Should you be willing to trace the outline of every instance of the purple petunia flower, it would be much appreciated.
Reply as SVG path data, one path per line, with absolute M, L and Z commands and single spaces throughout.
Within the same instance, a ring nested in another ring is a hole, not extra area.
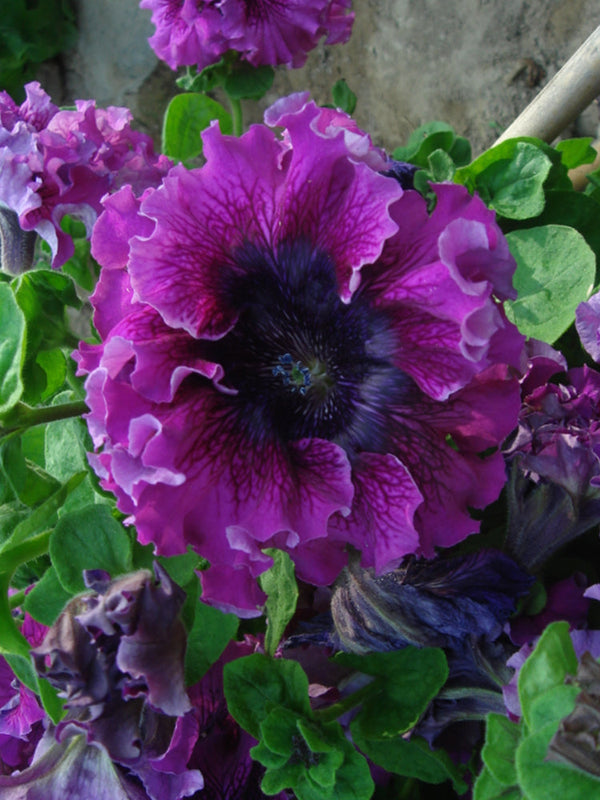
M 584 348 L 596 362 L 600 361 L 600 293 L 596 293 L 586 301 L 580 303 L 576 310 L 576 328 L 582 344 Z
M 9 774 L 15 770 L 22 770 L 29 764 L 34 751 L 44 731 L 43 721 L 46 714 L 32 691 L 18 681 L 7 661 L 0 655 L 0 775 Z M 38 623 L 25 612 L 21 628 L 21 632 L 31 646 L 37 646 L 42 641 L 46 632 L 46 627 Z
M 126 108 L 95 109 L 94 101 L 76 101 L 76 110 L 59 110 L 36 81 L 25 86 L 27 98 L 21 106 L 17 106 L 6 92 L 0 92 L 0 205 L 17 215 L 20 227 L 25 231 L 35 231 L 49 244 L 52 254 L 54 267 L 61 266 L 74 252 L 72 239 L 61 228 L 61 219 L 68 214 L 84 222 L 89 236 L 101 207 L 100 201 L 103 195 L 127 183 L 142 191 L 146 186 L 158 184 L 172 163 L 165 157 L 155 155 L 150 137 L 131 129 L 131 114 Z M 22 265 L 14 264 L 13 271 L 23 269 Z
M 156 32 L 148 41 L 156 55 L 173 69 L 183 66 L 197 65 L 199 70 L 217 62 L 229 50 L 239 52 L 242 58 L 255 66 L 285 64 L 291 67 L 300 67 L 305 63 L 308 51 L 314 49 L 322 37 L 326 37 L 326 44 L 344 43 L 349 39 L 355 14 L 349 12 L 352 0 L 238 0 L 141 0 L 140 7 L 150 9 Z
M 155 564 L 155 576 L 144 570 L 110 581 L 104 571 L 86 572 L 86 583 L 95 591 L 73 599 L 48 631 L 42 643 L 32 651 L 38 673 L 47 679 L 66 700 L 67 715 L 55 726 L 46 720 L 46 730 L 27 769 L 0 777 L 0 795 L 7 800 L 44 797 L 89 797 L 95 800 L 175 800 L 192 795 L 204 785 L 200 772 L 186 767 L 199 732 L 183 682 L 183 659 L 185 648 L 185 629 L 177 616 L 186 596 L 161 567 Z
M 551 374 L 563 371 L 557 362 L 552 370 L 552 359 L 542 359 L 543 363 L 539 370 L 534 369 L 524 382 L 524 397 L 516 436 L 506 451 L 507 460 L 511 467 L 511 477 L 508 485 L 509 515 L 507 546 L 517 560 L 533 571 L 560 547 L 600 521 L 600 374 L 586 367 L 573 368 L 562 374 L 558 382 L 546 383 Z
M 104 486 L 136 524 L 139 538 L 165 554 L 183 553 L 189 544 L 212 564 L 202 575 L 204 597 L 253 616 L 264 599 L 254 579 L 272 563 L 262 550 L 274 546 L 291 552 L 300 579 L 322 586 L 333 581 L 346 561 L 347 543 L 362 551 L 363 564 L 379 571 L 395 567 L 407 552 L 432 556 L 437 546 L 448 546 L 479 530 L 468 509 L 484 507 L 497 497 L 505 480 L 503 457 L 494 450 L 515 425 L 519 404 L 518 384 L 505 364 L 519 364 L 523 338 L 505 317 L 497 298 L 510 297 L 514 263 L 491 211 L 459 185 L 438 185 L 436 209 L 429 216 L 424 198 L 375 170 L 370 161 L 386 164 L 356 133 L 301 97 L 280 105 L 267 119 L 286 128 L 283 139 L 259 124 L 238 139 L 221 135 L 216 125 L 204 133 L 205 166 L 193 171 L 175 166 L 158 190 L 149 189 L 139 200 L 128 187 L 106 199 L 92 239 L 92 251 L 104 268 L 92 301 L 102 345 L 82 345 L 76 358 L 87 379 L 88 423 L 97 452 L 90 459 Z

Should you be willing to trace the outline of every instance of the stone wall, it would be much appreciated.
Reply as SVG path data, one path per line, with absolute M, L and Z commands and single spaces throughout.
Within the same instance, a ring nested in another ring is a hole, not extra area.
M 351 41 L 345 46 L 317 47 L 302 70 L 279 69 L 273 89 L 260 105 L 247 104 L 247 119 L 258 122 L 263 108 L 282 94 L 309 88 L 318 102 L 331 102 L 330 87 L 343 76 L 360 99 L 354 116 L 378 143 L 390 149 L 405 142 L 412 129 L 432 119 L 443 119 L 473 142 L 476 152 L 490 145 L 600 22 L 599 0 L 354 0 L 356 20 Z M 95 97 L 100 105 L 114 104 L 131 106 L 140 127 L 159 138 L 160 118 L 170 96 L 177 91 L 171 69 L 159 63 L 145 41 L 153 31 L 149 11 L 140 11 L 137 0 L 77 0 L 80 37 L 76 50 L 62 59 L 61 69 L 46 68 L 40 76 L 58 102 L 69 103 L 76 97 Z M 591 109 L 578 122 L 571 133 L 594 135 L 598 124 L 598 109 Z

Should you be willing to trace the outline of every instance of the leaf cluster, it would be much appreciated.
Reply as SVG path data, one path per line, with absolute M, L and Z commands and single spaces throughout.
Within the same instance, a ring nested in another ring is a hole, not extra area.
M 266 768 L 261 787 L 266 794 L 275 794 L 286 789 L 292 790 L 300 800 L 327 800 L 331 798 L 342 798 L 350 800 L 368 800 L 372 795 L 374 787 L 367 763 L 347 739 L 339 722 L 319 719 L 309 706 L 308 679 L 300 664 L 292 660 L 274 659 L 259 652 L 226 664 L 224 671 L 224 688 L 229 710 L 234 719 L 260 743 L 251 750 L 251 756 Z
M 448 669 L 444 653 L 441 649 L 408 647 L 397 651 L 364 655 L 338 653 L 335 662 L 351 671 L 359 687 L 335 704 L 313 711 L 309 701 L 307 676 L 297 662 L 256 653 L 226 665 L 224 672 L 224 686 L 229 711 L 239 724 L 260 742 L 250 754 L 266 768 L 262 789 L 267 794 L 274 794 L 285 789 L 292 790 L 300 800 L 323 798 L 357 799 L 371 797 L 373 786 L 363 754 L 372 762 L 395 774 L 437 784 L 451 780 L 457 793 L 464 793 L 467 788 L 462 772 L 442 750 L 433 751 L 425 740 L 409 734 L 447 678 Z M 357 709 L 349 725 L 350 741 L 339 721 L 352 709 Z
M 584 797 L 596 797 L 600 791 L 600 780 L 590 774 L 576 769 L 568 765 L 547 760 L 548 746 L 561 721 L 572 712 L 580 689 L 575 683 L 565 683 L 566 677 L 576 675 L 577 659 L 570 637 L 568 622 L 556 622 L 549 625 L 540 638 L 538 644 L 521 669 L 518 680 L 518 691 L 522 714 L 518 722 L 498 714 L 490 714 L 487 719 L 485 744 L 482 751 L 483 768 L 474 786 L 474 800 L 546 800 L 551 797 L 559 797 L 563 800 L 579 800 Z
M 0 20 L 0 89 L 6 90 L 19 103 L 24 97 L 23 85 L 33 77 L 37 65 L 72 47 L 75 42 L 77 34 L 74 8 L 72 0 L 12 0 L 3 4 Z

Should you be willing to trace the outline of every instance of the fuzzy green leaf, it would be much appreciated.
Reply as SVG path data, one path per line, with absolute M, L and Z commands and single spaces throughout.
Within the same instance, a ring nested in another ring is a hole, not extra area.
M 229 642 L 236 634 L 239 622 L 238 618 L 232 614 L 226 614 L 198 600 L 196 604 L 193 625 L 188 635 L 187 646 L 185 656 L 185 680 L 187 685 L 192 685 L 200 680 L 213 663 L 219 658 Z
M 517 300 L 505 302 L 506 316 L 527 336 L 539 339 L 551 344 L 574 322 L 576 306 L 589 297 L 594 284 L 596 264 L 594 254 L 580 234 L 572 228 L 560 225 L 548 225 L 540 227 L 514 231 L 506 235 L 510 249 L 517 262 L 517 268 L 513 282 L 518 294 Z
M 0 282 L 0 415 L 6 414 L 18 403 L 23 393 L 22 369 L 25 355 L 26 341 L 26 324 L 24 315 L 17 303 L 13 293 L 8 285 Z
M 107 571 L 112 579 L 131 570 L 131 541 L 129 536 L 121 525 L 111 516 L 109 508 L 105 505 L 94 505 L 63 515 L 59 520 L 50 539 L 50 554 L 60 582 L 67 592 L 74 594 L 85 590 L 82 572 L 87 569 L 102 569 Z
M 185 162 L 202 154 L 202 147 L 201 132 L 210 126 L 212 120 L 218 120 L 222 133 L 229 135 L 232 131 L 231 117 L 222 105 L 204 94 L 196 93 L 178 94 L 172 98 L 166 111 L 163 123 L 162 140 L 163 152 L 172 159 Z
M 521 729 L 519 725 L 501 714 L 490 713 L 487 718 L 485 742 L 482 752 L 483 761 L 495 779 L 505 786 L 514 786 L 517 782 L 517 778 L 514 760 L 517 747 L 521 738 Z
M 260 736 L 260 725 L 274 708 L 282 706 L 302 716 L 312 717 L 308 696 L 308 679 L 298 662 L 281 659 L 274 659 L 262 654 L 256 653 L 226 664 L 224 668 L 224 689 L 229 711 L 239 724 L 258 740 Z
M 268 597 L 265 606 L 267 621 L 267 627 L 265 635 L 265 652 L 269 655 L 273 655 L 285 630 L 295 611 L 298 597 L 298 589 L 294 575 L 294 565 L 288 554 L 280 550 L 272 548 L 263 551 L 274 560 L 273 566 L 260 575 L 259 582 L 261 587 Z
M 528 727 L 532 727 L 532 706 L 535 700 L 556 687 L 563 685 L 567 674 L 575 675 L 577 668 L 577 660 L 569 632 L 569 626 L 567 622 L 559 621 L 550 624 L 543 632 L 532 654 L 527 658 L 520 671 L 518 679 L 518 689 L 523 717 Z

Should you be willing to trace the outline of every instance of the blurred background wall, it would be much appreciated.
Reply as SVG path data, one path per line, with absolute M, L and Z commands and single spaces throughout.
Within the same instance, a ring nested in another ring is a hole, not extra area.
M 441 119 L 472 140 L 475 154 L 487 148 L 600 23 L 600 0 L 354 0 L 356 20 L 349 44 L 314 49 L 303 69 L 290 71 L 279 67 L 273 88 L 259 106 L 247 104 L 247 119 L 258 122 L 265 106 L 283 94 L 309 88 L 318 102 L 331 102 L 330 89 L 343 76 L 359 98 L 355 116 L 360 125 L 371 133 L 376 143 L 390 149 L 405 142 L 413 128 L 434 119 Z M 159 139 L 162 113 L 170 97 L 177 91 L 172 70 L 158 62 L 146 41 L 153 31 L 149 11 L 139 9 L 137 0 L 77 0 L 79 37 L 74 51 L 41 69 L 40 78 L 57 103 L 70 103 L 76 98 L 95 97 L 99 105 L 129 105 L 140 127 Z M 598 127 L 598 105 L 589 108 L 569 131 L 570 135 L 595 135 Z

